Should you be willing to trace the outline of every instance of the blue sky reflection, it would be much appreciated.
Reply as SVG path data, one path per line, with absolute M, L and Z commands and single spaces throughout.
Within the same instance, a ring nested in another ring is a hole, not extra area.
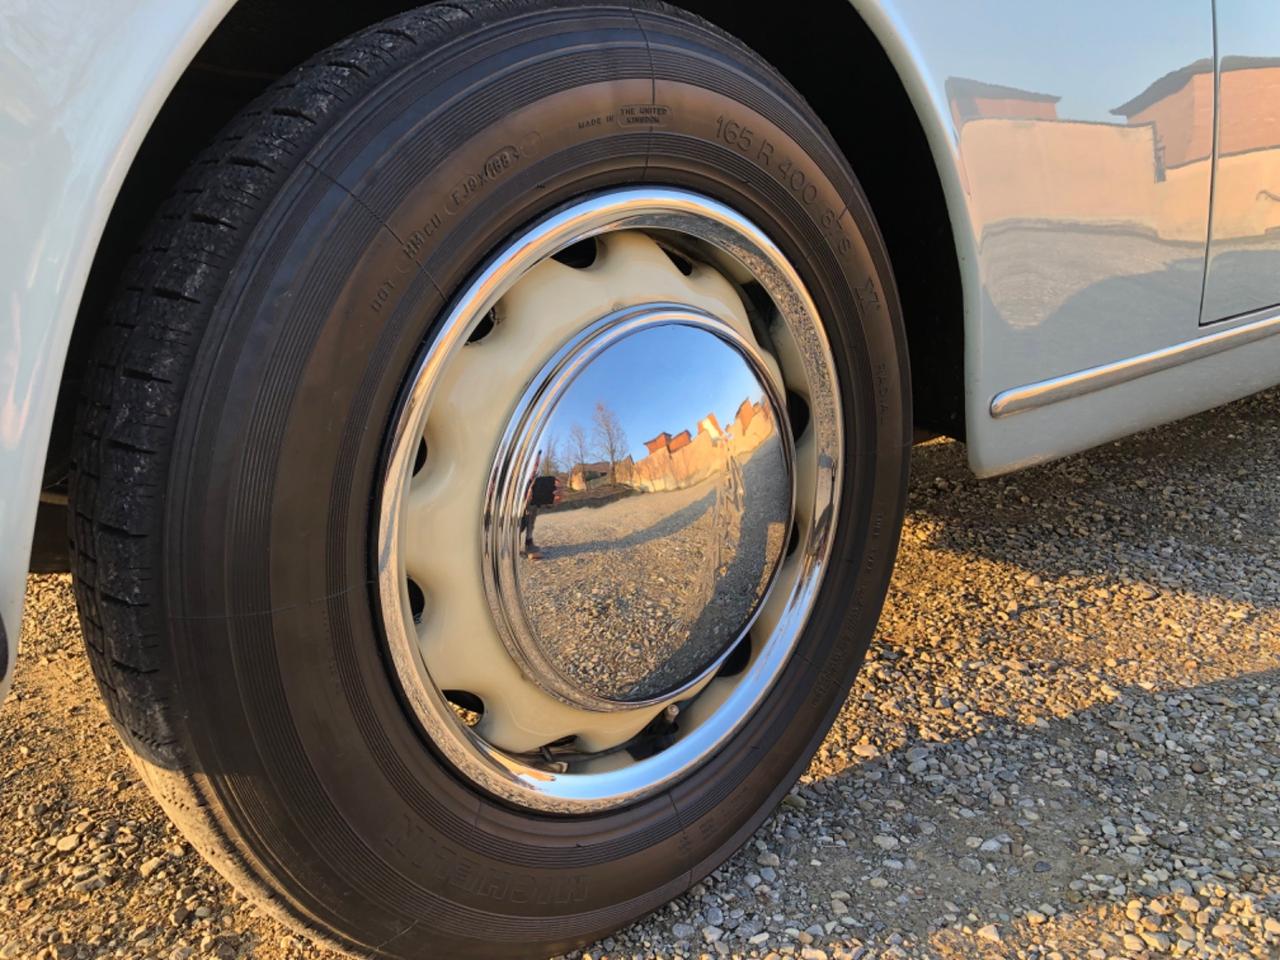
M 573 424 L 578 422 L 591 438 L 596 402 L 603 402 L 615 412 L 626 434 L 628 453 L 638 461 L 647 454 L 643 443 L 664 431 L 674 435 L 685 429 L 696 435 L 698 420 L 712 412 L 727 428 L 743 399 L 762 400 L 762 392 L 751 369 L 735 348 L 705 330 L 673 324 L 641 331 L 611 346 L 581 373 L 562 398 L 545 435 L 555 439 L 563 459 L 567 457 L 566 442 Z

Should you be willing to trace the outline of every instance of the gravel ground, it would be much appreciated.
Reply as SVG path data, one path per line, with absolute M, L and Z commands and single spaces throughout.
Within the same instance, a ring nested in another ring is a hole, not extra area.
M 543 559 L 518 561 L 521 590 L 533 630 L 541 639 L 559 669 L 577 685 L 610 697 L 643 699 L 680 685 L 700 673 L 738 636 L 769 582 L 771 559 L 782 554 L 787 518 L 786 475 L 780 447 L 769 445 L 751 451 L 738 473 L 724 471 L 686 489 L 631 495 L 599 507 L 548 511 L 538 517 L 534 531 Z
M 919 448 L 902 555 L 877 643 L 846 707 L 802 782 L 744 850 L 694 891 L 584 955 L 592 957 L 972 957 L 1280 956 L 1280 392 L 1271 392 L 1199 418 L 998 481 L 976 482 L 964 471 L 962 447 L 941 441 Z M 23 657 L 14 694 L 0 714 L 0 850 L 0 957 L 331 957 L 257 913 L 190 852 L 140 786 L 114 738 L 87 672 L 66 577 L 34 577 L 30 582 Z

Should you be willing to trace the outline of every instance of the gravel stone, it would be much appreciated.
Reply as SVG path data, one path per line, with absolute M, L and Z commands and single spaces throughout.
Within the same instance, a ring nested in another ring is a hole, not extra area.
M 152 857 L 141 864 L 138 869 L 139 874 L 143 879 L 148 878 L 164 865 L 163 859 L 159 857 Z

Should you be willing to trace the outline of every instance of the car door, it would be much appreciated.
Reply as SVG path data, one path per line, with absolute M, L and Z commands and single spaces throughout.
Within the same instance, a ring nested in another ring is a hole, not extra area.
M 1216 87 L 1215 161 L 1211 203 L 1209 252 L 1200 320 L 1202 324 L 1249 314 L 1280 305 L 1280 4 L 1275 0 L 1216 0 Z

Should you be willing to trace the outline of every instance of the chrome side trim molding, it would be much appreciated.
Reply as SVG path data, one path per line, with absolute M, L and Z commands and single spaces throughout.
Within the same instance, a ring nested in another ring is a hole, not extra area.
M 1000 392 L 992 400 L 990 410 L 992 418 L 999 419 L 1112 387 L 1190 362 L 1218 354 L 1280 333 L 1280 308 L 1271 307 L 1250 321 L 1226 330 L 1118 361 L 1086 369 Z

